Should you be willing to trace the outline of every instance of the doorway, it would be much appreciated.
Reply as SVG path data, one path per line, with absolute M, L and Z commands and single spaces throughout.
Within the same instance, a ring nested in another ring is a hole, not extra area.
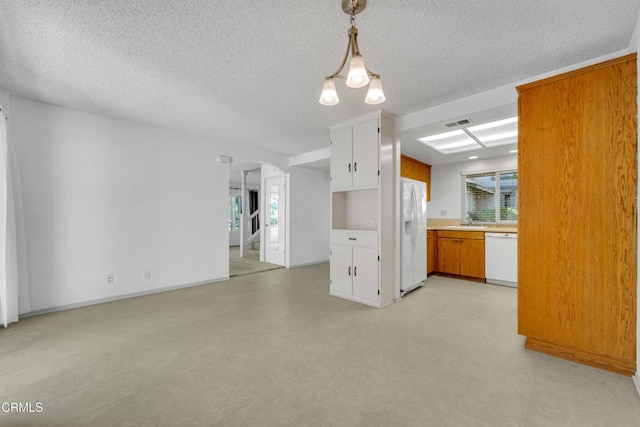
M 264 186 L 265 208 L 265 261 L 269 263 L 280 265 L 285 265 L 285 219 L 286 205 L 285 182 L 285 176 L 266 177 Z

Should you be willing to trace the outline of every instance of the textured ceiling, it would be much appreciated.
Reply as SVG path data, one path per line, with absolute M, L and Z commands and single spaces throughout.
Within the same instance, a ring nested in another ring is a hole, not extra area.
M 240 145 L 255 146 L 290 155 L 327 147 L 328 126 L 378 108 L 364 104 L 365 89 L 347 91 L 341 81 L 337 83 L 341 104 L 331 108 L 317 103 L 323 79 L 336 69 L 346 46 L 348 18 L 341 10 L 339 0 L 166 0 L 158 1 L 104 0 L 98 1 L 0 0 L 0 86 L 24 97 L 111 116 L 193 133 Z M 381 107 L 397 116 L 627 48 L 638 16 L 639 0 L 403 0 L 369 0 L 365 11 L 357 17 L 360 47 L 369 68 L 381 75 L 387 100 Z

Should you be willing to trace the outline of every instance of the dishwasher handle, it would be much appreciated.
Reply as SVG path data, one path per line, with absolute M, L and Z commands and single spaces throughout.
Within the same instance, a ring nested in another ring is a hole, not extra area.
M 517 239 L 517 233 L 485 233 L 485 238 L 500 238 Z

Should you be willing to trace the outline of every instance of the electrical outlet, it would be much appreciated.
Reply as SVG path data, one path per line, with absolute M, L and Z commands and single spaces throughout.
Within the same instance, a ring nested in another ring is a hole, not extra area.
M 145 270 L 143 275 L 143 279 L 146 280 L 152 279 L 151 278 L 151 271 L 149 270 Z
M 108 274 L 106 277 L 106 284 L 113 284 L 114 282 L 114 275 L 112 274 Z

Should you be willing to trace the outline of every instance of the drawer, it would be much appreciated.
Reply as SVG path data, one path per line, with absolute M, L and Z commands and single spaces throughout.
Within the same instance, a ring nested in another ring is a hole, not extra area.
M 337 244 L 353 246 L 360 246 L 376 248 L 378 247 L 378 232 L 365 232 L 359 231 L 355 232 L 343 231 L 332 231 L 331 236 L 331 244 Z
M 459 231 L 458 234 L 458 238 L 465 239 L 473 239 L 484 240 L 484 232 L 480 231 Z
M 469 239 L 484 240 L 484 231 L 446 231 L 438 230 L 438 238 L 444 238 L 465 239 Z
M 445 231 L 439 230 L 438 233 L 438 238 L 458 238 L 458 232 L 456 231 Z

